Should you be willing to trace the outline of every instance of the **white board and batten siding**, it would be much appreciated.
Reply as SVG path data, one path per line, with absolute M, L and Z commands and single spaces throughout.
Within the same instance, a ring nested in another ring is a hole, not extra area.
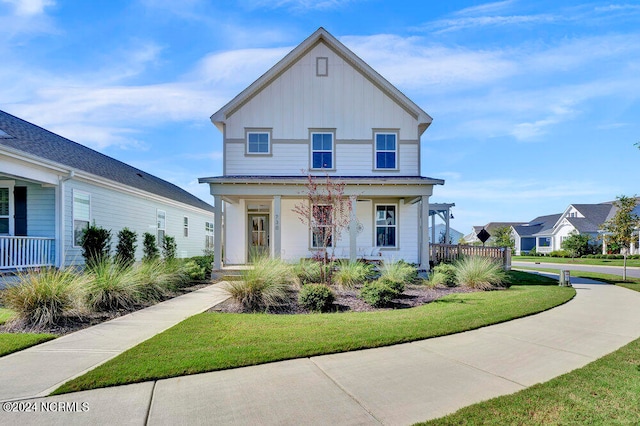
M 398 134 L 398 170 L 383 172 L 406 176 L 419 176 L 419 141 L 417 117 L 410 113 L 369 79 L 326 45 L 322 41 L 236 110 L 230 112 L 225 121 L 225 175 L 272 175 L 299 174 L 301 168 L 308 167 L 310 154 L 310 131 L 323 129 L 335 131 L 335 169 L 329 174 L 370 176 L 381 173 L 374 170 L 374 134 L 376 130 L 392 131 Z M 246 129 L 271 129 L 271 156 L 245 156 Z M 316 58 L 328 58 L 328 76 L 316 76 Z
M 90 195 L 90 222 L 112 231 L 112 252 L 117 244 L 117 232 L 126 227 L 137 233 L 137 243 L 136 258 L 141 259 L 143 255 L 143 235 L 146 231 L 157 236 L 157 211 L 162 210 L 166 212 L 166 235 L 175 237 L 177 248 L 177 256 L 181 258 L 202 255 L 205 247 L 205 222 L 213 222 L 214 217 L 213 213 L 196 208 L 154 198 L 124 192 L 78 180 L 71 180 L 66 183 L 64 196 L 65 222 L 64 226 L 65 252 L 65 262 L 66 266 L 74 265 L 83 263 L 81 248 L 73 246 L 73 192 L 77 191 Z M 188 237 L 184 236 L 184 216 L 188 217 Z

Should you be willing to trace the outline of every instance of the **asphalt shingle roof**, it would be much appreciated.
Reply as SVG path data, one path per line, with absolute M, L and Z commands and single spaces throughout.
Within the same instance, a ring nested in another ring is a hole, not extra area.
M 157 177 L 56 134 L 5 112 L 0 110 L 0 136 L 3 132 L 6 136 L 0 137 L 0 145 L 20 151 L 77 170 L 81 170 L 118 183 L 166 198 L 202 209 L 213 212 L 213 207 L 207 203 L 175 185 Z

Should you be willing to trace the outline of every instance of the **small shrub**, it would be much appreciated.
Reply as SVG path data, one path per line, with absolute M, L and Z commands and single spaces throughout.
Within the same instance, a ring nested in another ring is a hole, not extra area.
M 550 258 L 551 257 L 567 258 L 571 257 L 571 253 L 569 251 L 565 250 L 556 250 L 549 253 Z
M 88 307 L 95 311 L 109 311 L 121 309 L 129 310 L 141 302 L 142 298 L 140 291 L 140 283 L 137 275 L 132 268 L 104 258 L 100 263 L 95 264 L 87 273 L 89 281 L 86 288 L 86 302 Z
M 374 307 L 386 307 L 394 298 L 398 296 L 398 292 L 396 291 L 384 282 L 377 280 L 378 281 L 368 282 L 364 284 L 360 292 L 360 296 L 365 302 Z
M 441 263 L 434 267 L 430 279 L 432 285 L 436 286 L 438 285 L 452 287 L 457 285 L 456 277 L 456 269 L 454 265 L 445 263 Z
M 177 249 L 177 245 L 175 241 L 175 238 L 171 236 L 166 235 L 163 237 L 162 246 L 163 258 L 167 261 L 173 261 L 176 257 Z
M 83 275 L 76 273 L 72 269 L 60 270 L 52 268 L 38 271 L 18 272 L 19 283 L 9 287 L 0 292 L 0 300 L 3 305 L 15 311 L 18 321 L 22 322 L 27 328 L 36 329 L 53 325 L 61 318 L 64 313 L 79 307 L 81 290 L 86 282 Z
M 319 261 L 311 259 L 301 259 L 299 263 L 294 265 L 294 270 L 296 275 L 302 284 L 313 283 L 318 283 L 322 282 L 322 272 L 323 264 Z
M 252 268 L 242 271 L 242 281 L 228 281 L 223 288 L 234 299 L 243 306 L 244 310 L 255 311 L 266 309 L 283 304 L 289 297 L 288 290 L 297 281 L 292 266 L 285 263 L 279 259 L 273 259 L 266 257 L 259 257 L 254 259 Z
M 159 250 L 157 246 L 156 240 L 156 236 L 150 233 L 143 233 L 143 260 L 148 261 L 156 259 L 159 257 Z
M 508 279 L 507 275 L 500 264 L 492 259 L 487 257 L 470 256 L 462 259 L 456 262 L 456 279 L 459 284 L 475 289 L 488 290 L 498 287 L 504 287 L 508 286 Z
M 335 295 L 332 289 L 326 285 L 322 284 L 307 284 L 302 286 L 298 298 L 300 305 L 312 311 L 326 312 L 330 311 L 335 300 Z
M 109 258 L 111 247 L 111 231 L 95 225 L 95 223 L 84 230 L 81 240 L 82 254 L 85 260 L 85 264 L 90 268 L 100 263 L 104 260 Z
M 339 263 L 338 270 L 333 275 L 333 279 L 334 283 L 344 288 L 353 288 L 364 283 L 371 272 L 371 266 L 365 263 L 359 262 L 350 262 L 344 261 Z
M 204 280 L 206 277 L 206 267 L 202 266 L 193 260 L 188 260 L 184 265 L 184 270 L 191 280 Z
M 137 239 L 137 234 L 125 227 L 117 233 L 118 243 L 116 249 L 115 260 L 125 266 L 129 266 L 133 264 L 135 260 L 136 243 Z
M 398 295 L 404 292 L 405 288 L 405 283 L 401 281 L 395 281 L 385 277 L 380 277 L 377 281 L 389 287 L 390 288 Z
M 213 267 L 214 257 L 212 253 L 210 254 L 206 254 L 202 256 L 195 256 L 189 259 L 195 262 L 201 267 L 205 269 L 205 278 L 211 276 L 212 271 Z

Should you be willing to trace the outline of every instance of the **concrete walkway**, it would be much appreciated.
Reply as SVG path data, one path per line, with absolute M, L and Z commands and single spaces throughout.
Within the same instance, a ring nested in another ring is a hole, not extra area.
M 134 346 L 173 326 L 189 317 L 202 312 L 227 299 L 228 295 L 215 284 L 132 313 L 64 336 L 56 339 L 4 357 L 0 357 L 0 401 L 12 400 L 46 396 L 66 381 L 83 374 Z
M 577 296 L 566 304 L 546 312 L 506 323 L 459 334 L 388 347 L 274 363 L 263 365 L 30 400 L 40 410 L 36 413 L 0 413 L 0 424 L 108 424 L 163 425 L 186 424 L 289 425 L 406 424 L 438 417 L 479 401 L 514 392 L 578 368 L 640 337 L 640 292 L 573 278 Z M 71 412 L 41 412 L 43 408 L 64 408 Z M 23 371 L 21 380 L 28 381 L 35 379 L 28 371 Z

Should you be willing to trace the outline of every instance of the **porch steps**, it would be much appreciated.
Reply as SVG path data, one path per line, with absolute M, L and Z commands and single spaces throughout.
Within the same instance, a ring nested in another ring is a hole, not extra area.
M 246 267 L 224 267 L 219 270 L 212 270 L 212 277 L 214 280 L 233 281 L 237 281 L 241 280 L 242 271 L 246 269 Z

